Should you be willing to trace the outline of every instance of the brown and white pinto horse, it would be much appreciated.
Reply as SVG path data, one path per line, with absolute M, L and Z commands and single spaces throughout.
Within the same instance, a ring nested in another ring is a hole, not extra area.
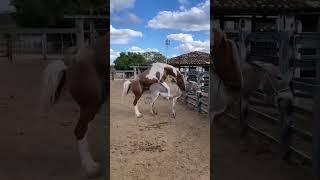
M 106 62 L 106 37 L 101 38 L 97 38 L 96 43 L 90 47 L 84 46 L 80 48 L 72 47 L 65 51 L 70 53 L 75 52 L 74 55 L 65 56 L 65 61 L 59 60 L 49 63 L 44 72 L 42 102 L 46 111 L 49 108 L 59 100 L 60 95 L 64 89 L 68 90 L 72 97 L 76 102 L 80 108 L 80 116 L 74 131 L 75 136 L 78 142 L 78 146 L 82 165 L 86 172 L 88 177 L 94 177 L 100 174 L 99 164 L 94 161 L 90 153 L 87 138 L 88 130 L 88 126 L 104 103 L 106 99 L 105 87 L 106 77 L 106 71 L 107 67 Z
M 124 82 L 123 86 L 123 90 L 122 97 L 126 94 L 131 90 L 135 96 L 133 103 L 135 109 L 135 113 L 138 118 L 142 117 L 142 113 L 140 113 L 137 103 L 140 98 L 145 91 L 149 90 L 149 89 L 152 84 L 158 83 L 160 82 L 167 90 L 168 88 L 168 93 L 170 93 L 169 87 L 165 82 L 166 79 L 168 75 L 170 75 L 174 77 L 180 90 L 185 91 L 185 87 L 184 78 L 180 71 L 176 68 L 170 65 L 163 63 L 153 63 L 149 68 L 137 76 L 136 79 L 132 80 L 128 80 Z M 168 94 L 168 97 L 170 97 L 170 94 Z

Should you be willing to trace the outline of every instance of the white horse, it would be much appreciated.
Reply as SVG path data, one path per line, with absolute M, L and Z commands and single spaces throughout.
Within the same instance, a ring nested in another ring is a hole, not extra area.
M 193 81 L 190 81 L 187 77 L 185 81 L 186 88 L 186 92 L 190 94 L 200 93 L 201 91 L 201 87 L 197 82 Z
M 155 102 L 159 96 L 163 97 L 164 98 L 171 98 L 172 100 L 171 115 L 174 119 L 176 115 L 175 105 L 177 101 L 178 98 L 181 97 L 182 93 L 181 89 L 178 86 L 175 82 L 166 82 L 169 87 L 170 95 L 167 89 L 160 83 L 156 83 L 150 86 L 151 97 L 152 97 L 150 105 L 150 110 L 153 115 L 155 115 L 158 113 L 155 111 L 154 104 Z
M 165 86 L 161 83 L 156 83 L 150 86 L 149 90 L 151 95 L 150 112 L 154 115 L 158 114 L 155 111 L 154 104 L 155 102 L 158 98 L 160 96 L 166 99 L 172 99 L 171 116 L 171 117 L 175 118 L 176 114 L 175 105 L 177 101 L 177 99 L 181 97 L 183 93 L 183 92 L 178 86 L 174 77 L 168 76 L 169 80 L 165 81 L 169 88 L 163 87 Z M 200 86 L 195 82 L 193 81 L 189 81 L 188 78 L 184 78 L 184 82 L 186 87 L 186 89 L 185 93 L 192 94 L 198 93 L 201 92 Z M 171 92 L 169 94 L 168 90 L 169 91 Z

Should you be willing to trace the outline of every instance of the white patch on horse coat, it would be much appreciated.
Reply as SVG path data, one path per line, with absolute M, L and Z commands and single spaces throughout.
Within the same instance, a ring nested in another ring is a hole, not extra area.
M 78 147 L 80 155 L 82 165 L 86 170 L 88 174 L 94 173 L 98 170 L 99 166 L 93 159 L 90 153 L 89 149 L 89 145 L 87 139 L 87 135 L 88 129 L 83 139 L 78 141 Z
M 141 114 L 138 108 L 138 105 L 136 103 L 135 108 L 135 113 L 138 117 L 142 115 Z
M 56 92 L 62 76 L 62 71 L 67 69 L 67 68 L 63 61 L 59 60 L 58 60 L 51 63 L 45 68 L 44 72 L 42 88 L 42 100 L 43 106 L 41 111 L 42 111 L 46 112 L 49 108 L 54 103 L 55 99 L 55 94 Z
M 163 76 L 164 72 L 164 68 L 167 67 L 172 69 L 174 74 L 177 76 L 178 70 L 174 67 L 170 65 L 163 63 L 153 63 L 150 69 L 150 71 L 146 77 L 147 78 L 151 80 L 154 79 L 158 79 L 158 83 Z M 157 71 L 158 73 L 159 71 L 160 75 L 159 80 L 156 75 Z
M 170 95 L 170 91 L 171 91 L 169 86 L 168 86 L 166 82 L 163 82 L 162 85 L 167 89 L 168 93 L 168 98 L 166 99 L 169 99 Z

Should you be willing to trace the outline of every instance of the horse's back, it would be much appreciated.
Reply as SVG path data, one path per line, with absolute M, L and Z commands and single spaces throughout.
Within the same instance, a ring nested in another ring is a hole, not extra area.
M 149 89 L 151 93 L 158 92 L 163 93 L 167 93 L 167 89 L 160 83 L 156 83 L 152 84 L 149 88 Z
M 94 49 L 95 53 L 95 63 L 98 73 L 104 75 L 102 76 L 106 76 L 105 71 L 106 73 L 107 65 L 107 50 L 106 43 L 107 45 L 106 36 L 101 37 L 97 38 L 96 42 L 93 49 Z
M 68 88 L 72 96 L 77 102 L 80 105 L 99 104 L 101 101 L 103 97 L 102 96 L 102 85 L 101 80 L 97 75 L 95 67 L 90 63 L 83 61 L 82 62 L 78 62 L 69 67 L 67 71 L 67 82 Z

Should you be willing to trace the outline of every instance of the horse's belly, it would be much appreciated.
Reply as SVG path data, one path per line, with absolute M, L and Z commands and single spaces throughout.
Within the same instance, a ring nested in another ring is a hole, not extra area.
M 160 96 L 164 97 L 168 97 L 168 93 L 162 92 L 161 91 Z

